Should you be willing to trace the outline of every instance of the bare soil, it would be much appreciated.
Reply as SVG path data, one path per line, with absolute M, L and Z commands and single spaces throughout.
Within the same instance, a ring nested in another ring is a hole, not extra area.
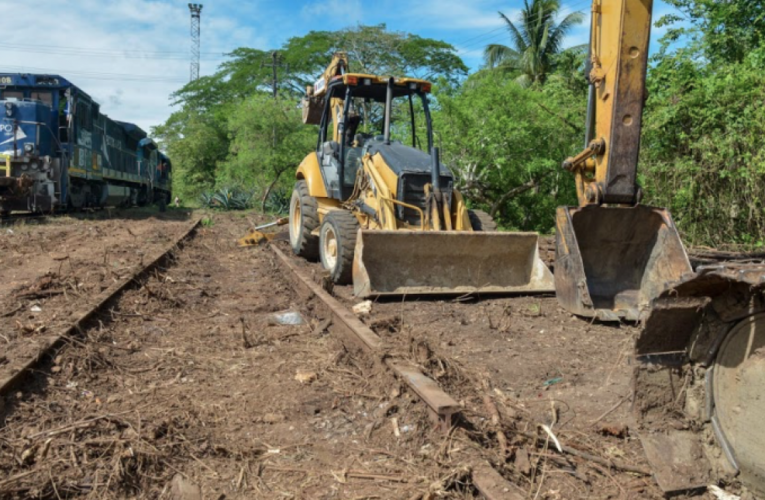
M 68 323 L 71 314 L 84 308 L 106 288 L 142 267 L 144 259 L 150 259 L 161 251 L 190 224 L 188 211 L 173 211 L 161 214 L 145 209 L 124 212 L 105 211 L 44 219 L 45 223 L 38 223 L 36 219 L 0 227 L 0 344 L 5 362 L 26 358 L 39 349 L 39 342 Z
M 390 354 L 416 363 L 464 406 L 464 420 L 446 435 L 433 424 L 419 399 L 324 320 L 314 300 L 298 297 L 268 247 L 238 248 L 234 244 L 252 222 L 241 215 L 217 214 L 167 265 L 126 293 L 50 359 L 17 394 L 0 401 L 0 498 L 199 498 L 390 499 L 481 498 L 470 483 L 468 461 L 479 455 L 513 483 L 514 493 L 528 499 L 662 498 L 650 476 L 606 467 L 596 461 L 559 453 L 544 424 L 563 446 L 638 469 L 648 467 L 637 439 L 630 433 L 630 366 L 636 327 L 591 324 L 562 311 L 553 296 L 397 302 L 376 302 L 363 320 L 392 346 Z M 43 311 L 32 318 L 18 293 L 33 290 L 37 279 L 49 272 L 61 281 L 66 275 L 46 245 L 66 240 L 69 253 L 81 259 L 71 280 L 84 292 L 137 264 L 136 252 L 151 250 L 142 244 L 103 257 L 105 243 L 119 239 L 121 248 L 136 241 L 115 221 L 92 221 L 70 234 L 66 224 L 35 228 L 22 242 L 36 252 L 24 257 L 20 245 L 3 247 L 3 257 L 25 267 L 10 281 L 6 264 L 0 272 L 0 299 L 5 304 L 23 304 L 23 319 L 51 327 L 64 316 L 41 316 L 47 309 L 62 314 L 71 306 L 60 295 L 37 299 Z M 176 222 L 147 218 L 130 231 L 159 240 Z M 3 322 L 0 331 L 16 343 L 35 333 L 23 333 Z M 335 287 L 334 294 L 349 307 L 356 303 L 349 287 Z M 299 312 L 302 325 L 280 325 L 278 314 Z M 324 275 L 318 264 L 296 261 L 319 280 Z M 500 423 L 492 422 L 486 398 L 497 406 Z M 101 238 L 85 238 L 92 223 L 102 230 Z M 25 268 L 44 262 L 37 275 Z

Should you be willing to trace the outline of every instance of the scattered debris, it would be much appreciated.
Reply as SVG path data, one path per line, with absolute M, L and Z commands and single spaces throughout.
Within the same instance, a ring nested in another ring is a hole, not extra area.
M 286 312 L 273 314 L 272 317 L 276 324 L 281 325 L 300 325 L 304 323 L 304 320 L 300 313 L 293 311 L 288 311 Z
M 371 314 L 372 308 L 372 300 L 365 300 L 365 301 L 358 303 L 352 307 L 353 312 L 358 316 L 362 316 Z
M 184 477 L 180 474 L 176 474 L 172 479 L 170 496 L 171 500 L 202 500 L 202 495 L 200 487 Z
M 295 376 L 295 380 L 303 384 L 310 384 L 318 378 L 318 373 L 311 371 L 304 371 L 298 370 Z
M 708 489 L 713 496 L 719 500 L 741 500 L 741 497 L 727 492 L 715 485 L 709 485 Z
M 611 436 L 619 438 L 624 438 L 628 437 L 629 433 L 629 429 L 627 425 L 623 423 L 619 423 L 617 424 L 603 424 L 600 429 L 600 433 L 604 435 Z

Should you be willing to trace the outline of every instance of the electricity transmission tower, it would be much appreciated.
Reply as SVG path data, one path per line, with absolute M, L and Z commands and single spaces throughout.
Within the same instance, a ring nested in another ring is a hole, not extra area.
M 191 27 L 190 31 L 191 35 L 191 54 L 190 77 L 190 81 L 193 81 L 199 78 L 200 58 L 200 18 L 203 5 L 199 4 L 189 3 L 188 5 L 191 16 Z

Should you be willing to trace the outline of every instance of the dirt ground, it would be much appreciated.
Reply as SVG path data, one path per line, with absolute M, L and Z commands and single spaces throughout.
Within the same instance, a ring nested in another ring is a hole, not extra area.
M 17 393 L 0 402 L 0 498 L 180 498 L 389 499 L 480 498 L 469 480 L 468 458 L 480 456 L 513 483 L 514 493 L 528 499 L 662 498 L 650 476 L 609 469 L 594 461 L 557 453 L 542 424 L 565 446 L 640 469 L 648 467 L 637 439 L 630 434 L 630 362 L 636 327 L 590 324 L 561 310 L 553 296 L 373 303 L 371 315 L 361 318 L 391 346 L 391 354 L 415 362 L 463 405 L 465 420 L 447 435 L 435 427 L 420 400 L 346 338 L 335 333 L 312 301 L 298 297 L 268 247 L 235 248 L 254 216 L 215 214 L 168 264 L 122 296 L 41 367 Z M 136 242 L 145 237 L 160 247 L 191 221 L 150 218 L 73 222 L 26 228 L 1 242 L 0 298 L 4 311 L 24 306 L 2 322 L 0 344 L 19 345 L 34 337 L 36 328 L 56 326 L 76 295 L 68 293 L 33 298 L 43 312 L 30 314 L 31 302 L 18 294 L 73 288 L 82 294 L 98 292 L 105 282 L 141 263 L 138 252 L 150 253 L 151 247 Z M 488 396 L 497 406 L 501 423 L 494 424 L 483 400 Z M 348 287 L 335 287 L 335 295 L 349 306 L 355 304 Z M 284 313 L 299 313 L 302 324 L 283 326 Z M 295 260 L 319 279 L 320 266 Z M 55 286 L 34 287 L 47 272 Z M 30 333 L 23 328 L 28 321 L 36 325 Z M 502 450 L 500 434 L 508 441 Z
M 111 284 L 127 276 L 142 266 L 143 261 L 162 251 L 189 223 L 189 211 L 171 211 L 161 215 L 150 210 L 118 211 L 112 210 L 43 219 L 43 223 L 35 219 L 0 226 L 0 327 L 1 365 L 12 360 L 25 359 L 36 352 L 45 340 L 67 324 L 73 311 L 81 310 Z

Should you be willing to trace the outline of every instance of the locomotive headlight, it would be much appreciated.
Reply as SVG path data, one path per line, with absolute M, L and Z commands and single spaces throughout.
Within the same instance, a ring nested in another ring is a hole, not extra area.
M 21 170 L 24 171 L 28 170 L 28 164 L 24 163 L 21 166 Z
M 9 102 L 6 102 L 5 105 L 5 113 L 8 117 L 12 116 L 13 112 L 13 104 Z
M 24 152 L 27 154 L 32 154 L 34 151 L 34 144 L 32 143 L 26 143 L 24 146 Z
M 30 165 L 30 168 L 33 170 L 37 170 L 38 168 L 38 164 L 36 162 L 32 162 Z

